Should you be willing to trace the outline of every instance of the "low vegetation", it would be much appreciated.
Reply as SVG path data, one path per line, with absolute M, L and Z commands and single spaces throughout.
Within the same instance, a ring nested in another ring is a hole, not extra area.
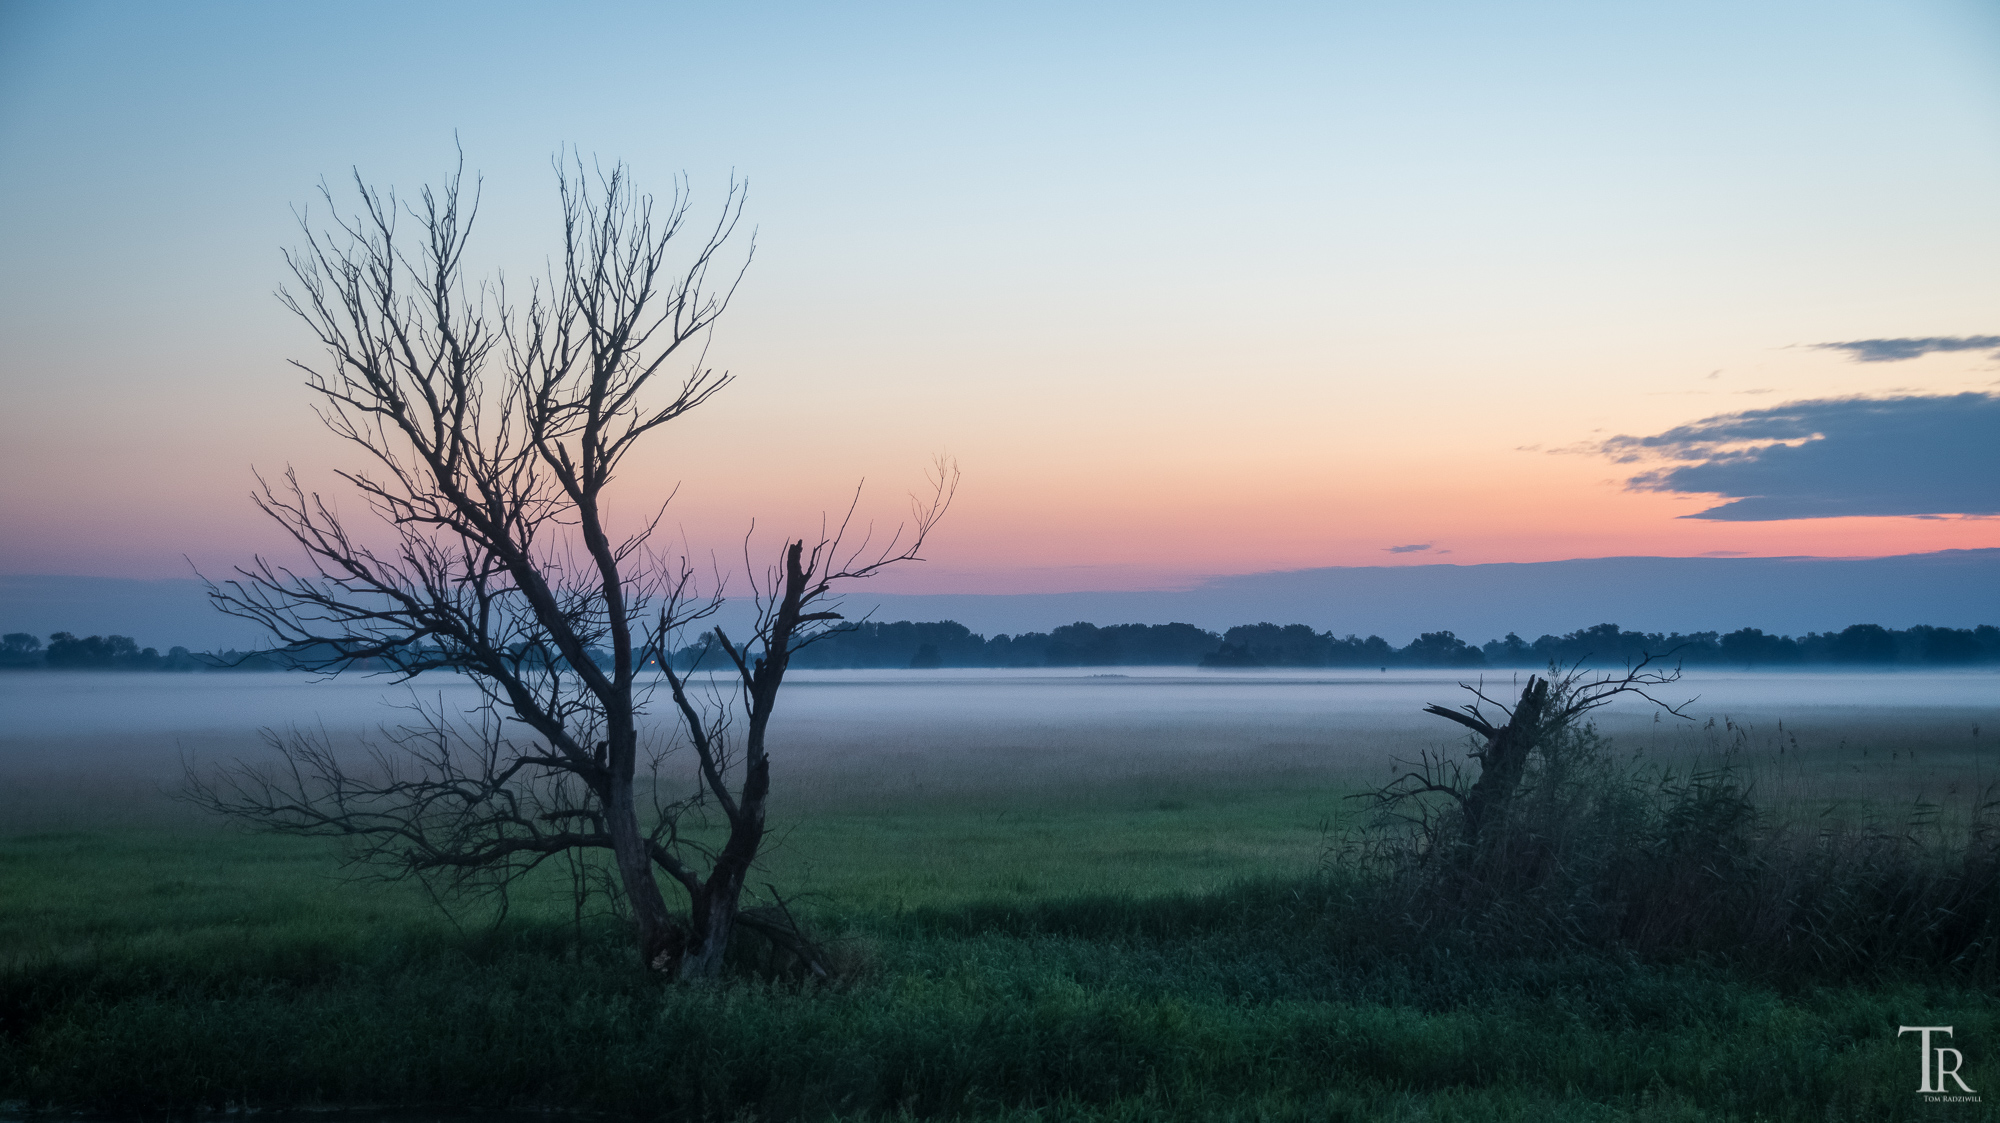
M 2000 628 L 1990 625 L 1967 628 L 1920 626 L 1899 630 L 1866 623 L 1792 638 L 1748 627 L 1732 632 L 1663 633 L 1626 630 L 1609 623 L 1527 641 L 1515 633 L 1475 646 L 1450 631 L 1425 632 L 1400 648 L 1379 636 L 1339 635 L 1304 625 L 1246 624 L 1217 633 L 1183 623 L 1099 625 L 1081 621 L 1044 632 L 983 636 L 956 622 L 867 621 L 844 625 L 797 655 L 800 669 L 931 669 L 947 667 L 1012 668 L 1107 666 L 1199 666 L 1218 670 L 1281 667 L 1444 667 L 1540 668 L 1552 663 L 1616 666 L 1650 652 L 1672 651 L 1686 665 L 1742 668 L 1831 667 L 1861 668 L 1981 666 L 2000 662 Z M 294 670 L 338 662 L 337 652 L 310 645 L 273 652 L 192 654 L 177 646 L 166 658 L 119 635 L 78 640 L 62 632 L 46 651 L 32 634 L 9 633 L 0 644 L 0 669 L 229 670 Z M 671 661 L 675 668 L 723 667 L 723 656 L 711 645 L 694 642 L 677 651 Z M 609 655 L 595 650 L 593 656 L 608 667 Z
M 1984 987 L 2000 979 L 2000 787 L 1986 786 L 1948 807 L 1920 799 L 1894 819 L 1875 806 L 1845 816 L 1829 808 L 1810 818 L 1779 814 L 1755 802 L 1751 777 L 1729 757 L 1679 769 L 1618 755 L 1588 723 L 1552 728 L 1529 756 L 1516 793 L 1480 832 L 1469 827 L 1463 800 L 1442 806 L 1434 793 L 1452 794 L 1441 774 L 1452 762 L 1436 755 L 1369 798 L 1376 816 L 1340 853 L 1346 865 L 1374 872 L 1366 895 L 1412 942 L 1458 944 L 1480 955 L 1557 956 L 1578 952 L 1630 956 L 1644 961 L 1724 963 L 1747 976 L 1799 986 L 1936 971 Z
M 771 881 L 807 889 L 792 905 L 834 950 L 835 978 L 803 982 L 747 941 L 722 982 L 675 987 L 642 967 L 611 901 L 597 895 L 580 912 L 561 869 L 519 886 L 505 915 L 475 900 L 442 915 L 413 885 L 334 880 L 330 842 L 227 832 L 200 820 L 19 835 L 0 841 L 0 1094 L 21 1108 L 80 1107 L 122 1112 L 339 1106 L 567 1109 L 645 1118 L 1314 1119 L 1871 1119 L 1967 1118 L 1977 1107 L 1922 1103 L 1906 1024 L 1954 1025 L 1968 1084 L 1983 1091 L 2000 1072 L 1995 988 L 1995 838 L 1977 754 L 1921 744 L 1927 763 L 1952 755 L 1957 796 L 1922 802 L 1875 778 L 1876 801 L 1824 800 L 1738 728 L 1706 730 L 1702 759 L 1648 762 L 1580 724 L 1540 744 L 1489 844 L 1467 863 L 1448 795 L 1401 801 L 1371 787 L 1307 788 L 1267 776 L 1119 777 L 1076 788 L 789 804 L 777 818 L 793 825 L 764 863 Z

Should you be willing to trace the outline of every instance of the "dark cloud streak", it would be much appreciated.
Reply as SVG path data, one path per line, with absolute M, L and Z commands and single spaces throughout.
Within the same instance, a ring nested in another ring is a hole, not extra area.
M 1598 451 L 1624 464 L 1658 459 L 1681 462 L 1635 475 L 1627 483 L 1632 490 L 1721 495 L 1732 501 L 1683 517 L 1723 521 L 1757 521 L 1858 516 L 2000 515 L 2000 395 L 1965 393 L 1956 395 L 1812 400 L 1711 417 L 1649 437 L 1618 436 L 1599 444 Z
M 1933 352 L 2000 350 L 2000 336 L 1966 336 L 1874 339 L 1814 344 L 1812 349 L 1845 351 L 1857 362 L 1896 362 L 1914 359 Z

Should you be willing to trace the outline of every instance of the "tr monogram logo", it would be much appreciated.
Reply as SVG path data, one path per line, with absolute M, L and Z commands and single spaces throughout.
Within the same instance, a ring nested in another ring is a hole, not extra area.
M 1960 1100 L 1975 1093 L 1958 1073 L 1965 1059 L 1959 1049 L 1943 1046 L 1932 1047 L 1932 1033 L 1941 1033 L 1950 1037 L 1953 1033 L 1953 1026 L 1900 1026 L 1898 1036 L 1913 1032 L 1919 1032 L 1921 1045 L 1919 1094 L 1949 1095 L 1952 1100 Z M 1945 1084 L 1947 1077 L 1957 1084 L 1959 1094 L 1952 1094 Z M 1947 1066 L 1947 1053 L 1951 1061 Z M 1975 1095 L 1972 1102 L 1978 1102 Z

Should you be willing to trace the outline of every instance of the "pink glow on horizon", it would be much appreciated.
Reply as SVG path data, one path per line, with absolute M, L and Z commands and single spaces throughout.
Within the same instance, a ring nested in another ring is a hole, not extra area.
M 706 357 L 738 381 L 627 463 L 618 515 L 635 521 L 675 490 L 665 532 L 733 573 L 754 520 L 759 558 L 843 508 L 863 479 L 862 521 L 892 528 L 938 450 L 957 457 L 966 484 L 927 557 L 873 583 L 884 591 L 1030 591 L 1180 587 L 1217 575 L 1342 565 L 1479 564 L 1625 555 L 1868 556 L 2000 546 L 1996 519 L 1845 518 L 1756 523 L 1684 519 L 1713 500 L 1626 490 L 1639 466 L 1606 459 L 1603 442 L 1790 401 L 2000 389 L 2000 354 L 1969 349 L 1869 363 L 1817 343 L 2000 334 L 2000 116 L 1993 21 L 1962 4 L 1853 5 L 1803 19 L 1785 5 L 1691 13 L 1678 5 L 1490 6 L 1308 5 L 1265 10 L 1120 5 L 1047 10 L 845 6 L 817 11 L 633 8 L 627 34 L 607 38 L 552 7 L 482 21 L 480 67 L 440 71 L 429 52 L 463 22 L 447 7 L 410 5 L 395 36 L 289 5 L 40 5 L 11 30 L 0 130 L 23 170 L 1 179 L 0 572 L 177 578 L 296 551 L 248 502 L 253 475 L 296 468 L 361 526 L 367 513 L 331 472 L 360 462 L 318 428 L 292 359 L 317 360 L 318 342 L 271 300 L 303 205 L 350 169 L 411 199 L 463 155 L 484 186 L 470 273 L 524 287 L 560 244 L 549 160 L 559 146 L 630 165 L 641 187 L 664 196 L 682 173 L 702 216 L 736 174 L 748 178 L 757 256 Z M 341 99 L 321 97 L 327 73 L 354 76 Z M 660 42 L 704 44 L 661 65 Z

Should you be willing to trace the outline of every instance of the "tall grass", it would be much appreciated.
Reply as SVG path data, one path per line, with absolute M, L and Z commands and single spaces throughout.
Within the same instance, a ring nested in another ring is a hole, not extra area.
M 1347 886 L 1257 883 L 1185 899 L 1099 899 L 905 913 L 849 935 L 872 945 L 870 968 L 837 987 L 774 985 L 745 976 L 714 987 L 663 987 L 636 964 L 615 926 L 593 928 L 581 947 L 561 923 L 346 947 L 336 954 L 174 960 L 112 954 L 88 963 L 16 964 L 0 988 L 0 1089 L 31 1104 L 132 1113 L 239 1107 L 420 1106 L 593 1110 L 646 1119 L 991 1118 L 1161 1119 L 1590 1118 L 1649 1111 L 1663 1118 L 1913 1118 L 1907 1058 L 1892 1036 L 1897 1020 L 1934 1016 L 1975 1042 L 2000 1032 L 1991 1001 L 1914 982 L 1780 994 L 1717 971 L 1580 954 L 1490 960 L 1436 942 L 1385 955 Z M 2000 1067 L 1973 1051 L 1965 1073 L 1976 1088 Z
M 916 802 L 802 816 L 772 879 L 812 886 L 801 914 L 840 950 L 844 971 L 832 985 L 793 982 L 749 949 L 720 985 L 667 987 L 641 968 L 614 916 L 574 914 L 559 877 L 498 924 L 471 914 L 444 921 L 408 886 L 327 882 L 334 852 L 317 842 L 188 829 L 150 833 L 106 827 L 0 840 L 0 1098 L 15 1109 L 84 1108 L 130 1115 L 235 1108 L 367 1107 L 564 1110 L 672 1120 L 791 1119 L 1921 1119 L 1911 1042 L 1895 1038 L 1898 1024 L 1955 1025 L 1974 1088 L 2000 1077 L 2000 1005 L 1993 1001 L 1991 804 L 1970 798 L 1931 810 L 1800 816 L 1803 792 L 1777 792 L 1736 757 L 1668 772 L 1582 731 L 1535 760 L 1493 853 L 1476 863 L 1452 862 L 1450 834 L 1386 827 L 1314 873 L 1319 818 L 1338 815 L 1341 791 L 1107 779 L 1081 801 Z
M 1344 840 L 1335 857 L 1373 873 L 1380 907 L 1411 940 L 1463 940 L 1492 954 L 1553 955 L 1584 949 L 1620 952 L 1654 960 L 1720 960 L 1792 982 L 1845 980 L 1909 970 L 1945 969 L 1981 983 L 2000 977 L 2000 792 L 1991 786 L 1951 807 L 1919 799 L 1895 819 L 1879 804 L 1808 812 L 1796 795 L 1779 810 L 1760 806 L 1748 771 L 1732 751 L 1680 771 L 1615 753 L 1594 727 L 1555 729 L 1536 746 L 1520 787 L 1500 818 L 1473 840 L 1451 802 L 1406 798 L 1393 785 L 1371 796 L 1377 814 L 1369 829 Z M 1418 765 L 1436 771 L 1435 757 Z

